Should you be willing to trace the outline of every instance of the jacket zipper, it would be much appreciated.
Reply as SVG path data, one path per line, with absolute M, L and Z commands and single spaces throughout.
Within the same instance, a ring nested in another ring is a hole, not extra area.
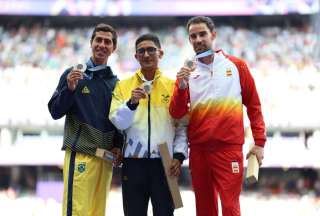
M 150 106 L 151 96 L 152 95 L 148 94 L 148 158 L 150 158 L 151 157 L 150 146 L 151 130 L 151 111 Z

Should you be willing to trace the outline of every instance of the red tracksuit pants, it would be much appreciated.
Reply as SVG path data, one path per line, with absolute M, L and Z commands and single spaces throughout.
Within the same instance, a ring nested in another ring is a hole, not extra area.
M 193 187 L 195 195 L 197 216 L 218 216 L 218 195 L 221 201 L 222 211 L 223 216 L 241 216 L 239 199 L 242 186 L 243 172 L 243 155 L 241 150 L 231 150 L 207 151 L 191 149 L 190 152 L 190 158 L 189 160 Z

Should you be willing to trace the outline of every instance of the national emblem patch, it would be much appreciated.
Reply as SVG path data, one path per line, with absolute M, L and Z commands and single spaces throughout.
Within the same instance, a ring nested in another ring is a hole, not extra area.
M 83 163 L 79 163 L 77 168 L 78 170 L 78 172 L 83 173 L 86 169 L 86 163 L 82 162 Z

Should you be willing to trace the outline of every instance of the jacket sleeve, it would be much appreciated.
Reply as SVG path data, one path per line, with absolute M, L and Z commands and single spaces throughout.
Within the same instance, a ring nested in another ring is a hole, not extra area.
M 176 81 L 174 89 L 173 95 L 171 98 L 169 109 L 170 115 L 175 119 L 180 119 L 188 113 L 189 109 L 188 105 L 190 101 L 189 91 L 189 87 L 184 89 L 179 89 L 178 85 L 178 81 Z
M 51 115 L 54 120 L 59 119 L 65 115 L 69 110 L 72 106 L 74 102 L 74 90 L 73 92 L 68 89 L 66 78 L 67 74 L 69 73 L 71 69 L 69 69 L 64 72 L 60 78 L 59 83 L 53 95 L 48 103 L 48 108 Z
M 177 120 L 175 122 L 175 136 L 173 144 L 173 158 L 179 159 L 182 164 L 182 161 L 188 158 L 188 144 L 187 131 L 188 121 L 188 117 L 187 115 L 182 118 L 183 119 Z
M 242 99 L 243 104 L 246 106 L 247 110 L 247 114 L 250 121 L 250 124 L 255 144 L 259 146 L 264 147 L 266 140 L 266 132 L 265 125 L 262 112 L 261 105 L 258 93 L 255 84 L 254 80 L 245 62 L 241 61 L 239 75 L 240 73 L 240 79 Z
M 128 106 L 121 92 L 121 89 L 119 83 L 121 82 L 118 82 L 114 90 L 112 95 L 112 99 L 109 116 L 110 121 L 120 130 L 124 130 L 128 128 L 132 125 L 134 117 L 135 111 L 136 110 L 131 110 Z
M 124 137 L 124 136 L 119 130 L 115 129 L 115 133 L 113 143 L 114 143 L 114 147 L 122 149 L 124 142 L 125 142 Z

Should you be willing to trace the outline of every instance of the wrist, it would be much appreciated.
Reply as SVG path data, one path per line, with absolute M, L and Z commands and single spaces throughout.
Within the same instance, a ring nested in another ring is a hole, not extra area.
M 127 104 L 128 108 L 133 111 L 134 110 L 136 110 L 139 104 L 139 102 L 135 103 L 130 99 L 129 99 L 126 104 Z
M 182 165 L 184 160 L 185 160 L 185 156 L 181 153 L 174 153 L 173 156 L 173 158 L 178 160 L 180 163 L 180 165 Z

